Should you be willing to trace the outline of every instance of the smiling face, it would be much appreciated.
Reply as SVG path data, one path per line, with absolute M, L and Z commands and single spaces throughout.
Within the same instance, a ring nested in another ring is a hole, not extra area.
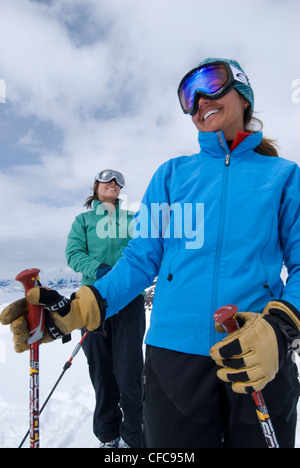
M 108 203 L 114 205 L 115 205 L 120 193 L 121 188 L 120 186 L 116 184 L 115 180 L 113 178 L 113 180 L 107 183 L 103 183 L 101 182 L 99 183 L 97 192 L 99 200 L 104 203 Z
M 201 132 L 212 132 L 223 131 L 226 140 L 234 140 L 238 131 L 244 131 L 244 113 L 248 103 L 234 88 L 218 100 L 213 100 L 200 96 L 198 104 L 198 111 L 192 118 L 193 121 L 197 129 Z

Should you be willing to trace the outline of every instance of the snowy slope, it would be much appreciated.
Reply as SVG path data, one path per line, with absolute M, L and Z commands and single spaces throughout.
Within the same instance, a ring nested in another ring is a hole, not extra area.
M 41 447 L 48 448 L 97 448 L 99 444 L 92 431 L 92 425 L 93 411 L 95 402 L 93 389 L 89 378 L 85 355 L 81 350 L 74 359 L 72 366 L 66 372 L 40 418 L 40 427 Z M 17 448 L 28 429 L 29 381 L 29 353 L 15 354 L 9 328 L 0 325 L 0 448 Z M 72 335 L 73 339 L 70 343 L 62 344 L 60 340 L 40 347 L 40 406 L 44 402 L 48 394 L 60 375 L 73 350 L 81 337 L 80 332 L 76 331 Z M 74 290 L 63 290 L 62 294 L 69 295 Z M 17 299 L 21 296 L 12 295 L 11 300 Z M 24 446 L 28 448 L 28 439 Z M 1 313 L 4 303 L 0 307 Z
M 92 431 L 93 413 L 95 401 L 93 388 L 90 382 L 85 354 L 81 350 L 74 359 L 72 366 L 66 372 L 40 418 L 40 431 L 41 447 L 48 448 L 97 448 L 99 444 Z M 14 351 L 10 329 L 0 324 L 0 448 L 17 448 L 28 430 L 29 398 L 29 353 L 18 354 Z M 81 338 L 80 331 L 72 332 L 72 341 L 63 345 L 61 340 L 40 347 L 40 407 L 42 405 L 61 373 L 64 365 L 71 355 L 73 350 Z M 80 285 L 80 278 L 74 273 L 67 277 L 68 270 L 53 270 L 40 273 L 40 279 L 43 285 L 55 286 L 61 294 L 68 297 Z M 0 286 L 0 313 L 6 305 L 23 296 L 22 287 L 12 281 L 7 281 Z M 61 278 L 68 279 L 65 283 L 61 283 Z M 28 438 L 24 446 L 28 448 Z
M 64 376 L 40 419 L 41 431 L 41 446 L 46 448 L 88 448 L 97 447 L 98 443 L 92 432 L 92 421 L 94 402 L 94 393 L 89 379 L 88 370 L 84 354 L 82 350 L 75 358 L 71 367 Z M 29 353 L 15 354 L 10 334 L 9 327 L 0 326 L 0 448 L 11 448 L 18 447 L 28 428 L 29 370 Z M 60 341 L 40 346 L 40 402 L 43 403 L 54 384 L 63 370 L 63 366 L 70 356 L 76 344 L 80 339 L 80 333 L 77 331 L 72 334 L 73 338 L 71 342 L 63 345 Z M 11 300 L 21 297 L 12 294 Z M 66 295 L 70 295 L 70 290 L 65 290 Z M 28 440 L 23 446 L 28 447 Z M 4 305 L 0 305 L 1 311 Z
M 94 403 L 94 393 L 89 379 L 88 370 L 84 354 L 81 350 L 74 360 L 71 368 L 67 371 L 40 418 L 40 428 L 41 448 L 97 448 L 99 444 L 92 431 L 92 423 Z M 28 428 L 28 409 L 29 393 L 28 389 L 29 379 L 29 353 L 15 354 L 13 347 L 9 327 L 0 325 L 0 448 L 14 448 L 18 447 Z M 80 333 L 77 331 L 72 334 L 73 338 L 71 342 L 63 345 L 60 341 L 40 346 L 40 399 L 41 405 L 61 373 L 75 346 L 80 339 Z M 23 296 L 22 292 L 8 292 L 0 288 L 0 313 L 5 305 Z M 68 296 L 75 290 L 70 288 L 59 291 L 64 295 Z M 300 447 L 300 422 L 297 434 L 297 447 Z M 23 447 L 28 447 L 28 439 Z M 147 318 L 149 322 L 149 312 Z

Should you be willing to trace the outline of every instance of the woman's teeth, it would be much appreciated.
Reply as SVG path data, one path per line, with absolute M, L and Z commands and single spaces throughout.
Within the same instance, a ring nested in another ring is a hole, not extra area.
M 209 110 L 208 112 L 204 114 L 203 119 L 204 120 L 205 120 L 211 115 L 219 112 L 221 110 L 219 109 L 212 109 L 214 110 Z

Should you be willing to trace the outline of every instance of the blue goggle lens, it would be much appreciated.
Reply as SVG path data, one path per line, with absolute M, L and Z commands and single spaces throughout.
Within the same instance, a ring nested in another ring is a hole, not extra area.
M 193 109 L 195 96 L 196 93 L 215 99 L 228 87 L 232 84 L 233 80 L 229 73 L 227 67 L 222 64 L 209 64 L 193 70 L 186 75 L 181 82 L 178 89 L 178 95 L 182 108 L 185 113 L 191 113 Z

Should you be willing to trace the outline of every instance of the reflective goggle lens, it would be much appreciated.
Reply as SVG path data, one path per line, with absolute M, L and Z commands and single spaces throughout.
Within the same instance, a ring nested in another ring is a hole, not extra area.
M 96 176 L 95 181 L 98 181 L 103 183 L 107 183 L 115 179 L 118 186 L 119 185 L 122 189 L 125 185 L 125 179 L 123 175 L 120 172 L 112 170 L 106 170 L 102 171 Z
M 198 92 L 208 96 L 209 97 L 218 97 L 233 81 L 228 69 L 224 64 L 209 64 L 198 68 L 194 69 L 185 76 L 181 82 L 178 89 L 178 93 L 181 105 L 185 113 L 190 113 L 193 109 L 195 93 Z

